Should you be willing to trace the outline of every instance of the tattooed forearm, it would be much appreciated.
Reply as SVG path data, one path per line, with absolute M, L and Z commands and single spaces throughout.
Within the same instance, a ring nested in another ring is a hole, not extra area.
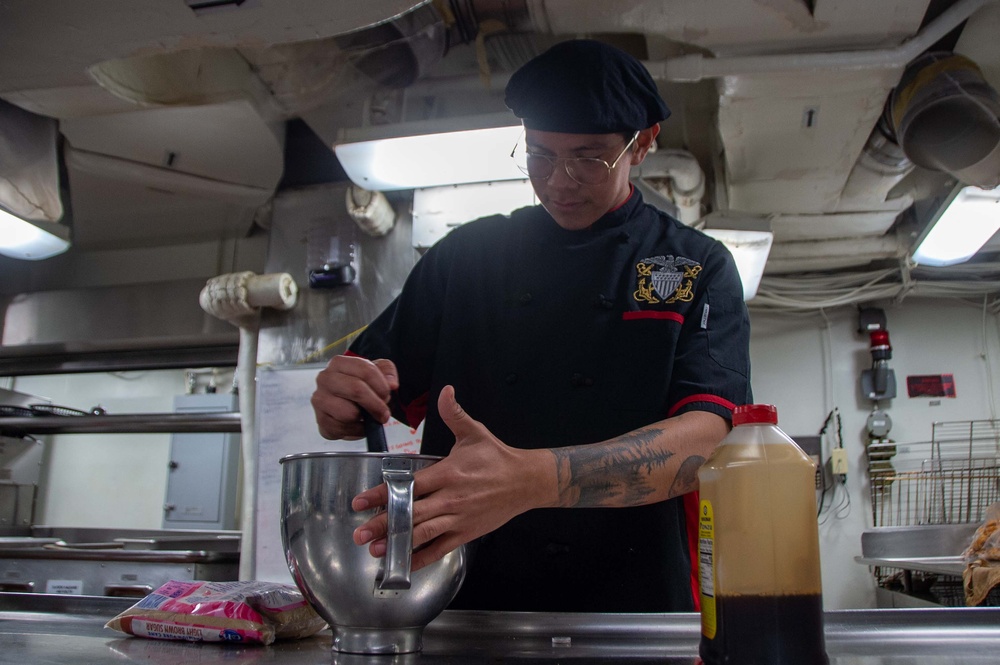
M 669 493 L 669 497 L 679 496 L 695 490 L 698 486 L 697 477 L 697 472 L 707 459 L 698 455 L 692 455 L 682 462 L 674 481 L 671 485 Z
M 560 505 L 567 507 L 590 507 L 636 505 L 644 504 L 656 490 L 650 474 L 656 469 L 663 467 L 674 454 L 653 444 L 664 431 L 659 427 L 647 427 L 625 435 L 605 444 L 551 449 L 556 458 Z M 693 478 L 693 471 L 687 475 Z

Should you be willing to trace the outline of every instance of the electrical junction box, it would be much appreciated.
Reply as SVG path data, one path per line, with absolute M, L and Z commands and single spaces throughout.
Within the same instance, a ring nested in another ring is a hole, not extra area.
M 877 389 L 877 382 L 874 370 L 862 370 L 860 381 L 862 394 L 868 399 L 876 401 L 890 399 L 894 399 L 897 395 L 895 375 L 893 369 L 886 369 L 884 389 Z
M 888 436 L 892 426 L 892 422 L 888 413 L 882 410 L 875 410 L 869 416 L 866 422 L 866 428 L 870 437 L 876 439 L 883 439 Z
M 848 472 L 848 461 L 846 449 L 841 448 L 835 448 L 831 451 L 830 464 L 832 473 L 838 475 L 846 475 Z
M 171 438 L 168 478 L 164 508 L 163 529 L 177 529 L 233 530 L 237 528 L 237 485 L 241 433 L 175 433 Z M 175 400 L 175 413 L 214 413 L 238 411 L 238 396 L 233 394 L 208 393 L 177 396 Z

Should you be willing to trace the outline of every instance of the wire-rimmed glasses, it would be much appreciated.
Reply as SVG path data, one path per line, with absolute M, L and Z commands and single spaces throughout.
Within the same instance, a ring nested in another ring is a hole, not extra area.
M 510 154 L 519 170 L 533 180 L 548 180 L 555 171 L 557 162 L 562 162 L 568 176 L 580 185 L 601 185 L 609 180 L 611 172 L 637 139 L 640 131 L 636 131 L 619 154 L 611 164 L 600 158 L 584 157 L 556 157 L 533 153 L 528 150 L 520 140 Z

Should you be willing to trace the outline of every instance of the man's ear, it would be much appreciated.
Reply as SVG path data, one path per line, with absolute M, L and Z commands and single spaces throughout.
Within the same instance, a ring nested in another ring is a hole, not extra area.
M 636 141 L 636 149 L 632 156 L 631 165 L 635 166 L 641 163 L 658 135 L 660 130 L 659 124 L 655 125 L 640 131 Z

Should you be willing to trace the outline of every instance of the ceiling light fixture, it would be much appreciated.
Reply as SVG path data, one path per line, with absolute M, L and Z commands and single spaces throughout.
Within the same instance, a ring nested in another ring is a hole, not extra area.
M 773 236 L 769 218 L 732 211 L 716 211 L 708 215 L 695 225 L 706 234 L 723 243 L 733 256 L 742 282 L 744 301 L 748 301 L 756 296 L 773 242 Z
M 773 234 L 768 231 L 753 231 L 730 229 L 704 229 L 705 233 L 723 243 L 732 254 L 743 285 L 743 293 L 744 301 L 748 301 L 756 296 L 773 240 Z
M 0 207 L 0 254 L 16 259 L 37 260 L 45 259 L 65 252 L 70 246 L 67 227 L 55 223 L 39 221 L 28 221 Z
M 429 248 L 453 229 L 475 219 L 492 215 L 508 215 L 516 209 L 537 204 L 534 191 L 528 179 L 516 181 L 475 183 L 452 186 L 418 189 L 413 192 L 412 217 L 412 243 L 415 248 Z
M 1000 228 L 1000 187 L 985 191 L 979 187 L 959 185 L 954 189 L 918 238 L 917 247 L 911 257 L 916 264 L 930 266 L 947 266 L 965 262 L 977 253 L 982 247 Z
M 401 190 L 480 182 L 519 180 L 525 178 L 508 156 L 523 130 L 508 113 L 500 116 L 477 116 L 473 118 L 400 124 L 342 131 L 334 150 L 348 177 L 357 185 L 366 189 L 380 191 Z M 465 127 L 455 128 L 458 122 L 465 123 Z M 393 131 L 393 135 L 378 135 Z

